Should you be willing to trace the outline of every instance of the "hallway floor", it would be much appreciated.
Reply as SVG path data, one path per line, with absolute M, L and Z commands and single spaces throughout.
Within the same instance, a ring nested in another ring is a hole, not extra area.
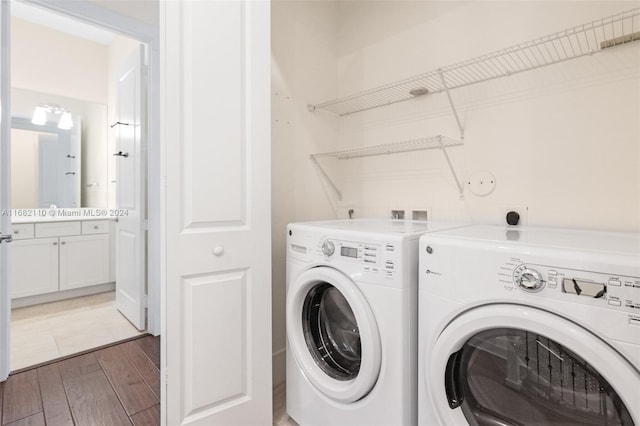
M 11 375 L 7 381 L 0 384 L 0 426 L 75 425 L 79 426 L 106 425 L 158 425 L 160 420 L 160 376 L 159 372 L 160 358 L 160 337 L 145 336 L 96 351 Z
M 92 426 L 98 424 L 110 425 L 157 426 L 160 422 L 160 338 L 147 335 L 101 349 L 13 374 L 5 382 L 0 382 L 0 426 L 42 426 L 46 425 L 67 426 Z M 284 383 L 273 388 L 273 426 L 298 426 L 295 422 L 287 416 L 285 409 L 285 387 Z
M 127 321 L 115 308 L 115 291 L 103 293 L 21 308 L 13 309 L 11 323 L 11 370 L 16 371 L 20 369 L 109 344 L 141 334 L 138 330 Z

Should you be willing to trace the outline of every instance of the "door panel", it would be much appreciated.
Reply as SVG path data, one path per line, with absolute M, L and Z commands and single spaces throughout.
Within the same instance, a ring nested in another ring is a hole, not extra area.
M 60 238 L 60 290 L 64 290 L 94 285 L 103 284 L 109 282 L 110 251 L 109 234 L 97 234 L 95 235 L 69 236 Z
M 59 242 L 57 237 L 43 238 L 19 240 L 12 241 L 11 278 L 12 286 L 11 293 L 12 298 L 24 297 L 58 291 L 59 287 L 58 277 L 59 271 Z
M 9 0 L 0 0 L 0 68 L 3 72 L 0 72 L 0 212 L 6 213 L 10 207 L 10 127 L 10 94 L 9 39 L 9 10 L 10 4 Z M 10 330 L 10 297 L 9 244 L 5 242 L 0 242 L 0 382 L 7 379 L 10 368 L 9 364 L 10 356 L 9 336 Z M 10 235 L 10 214 L 0 214 L 0 235 Z
M 191 416 L 206 409 L 215 409 L 220 403 L 231 404 L 242 402 L 246 397 L 248 387 L 247 374 L 246 342 L 248 318 L 246 299 L 247 270 L 192 277 L 184 277 L 182 282 L 185 317 L 182 326 L 183 334 L 185 338 L 185 359 L 189 360 L 185 373 L 185 416 Z M 224 383 L 224 386 L 210 386 L 215 382 Z
M 116 197 L 118 210 L 127 213 L 118 217 L 116 228 L 116 307 L 133 325 L 142 331 L 146 326 L 146 232 L 144 224 L 146 217 L 146 124 L 144 104 L 141 100 L 146 98 L 144 92 L 143 79 L 145 58 L 144 48 L 141 44 L 139 51 L 134 52 L 123 64 L 117 76 L 117 122 L 122 123 L 116 126 L 116 151 L 123 154 L 116 157 L 117 180 Z
M 167 375 L 167 392 L 163 400 L 166 424 L 174 425 L 271 424 L 271 329 L 270 234 L 270 127 L 269 123 L 270 85 L 269 4 L 265 2 L 237 1 L 231 2 L 184 2 L 161 2 L 161 33 L 163 37 L 163 86 L 164 98 L 163 136 L 166 149 L 167 173 L 167 261 L 166 320 L 162 343 Z

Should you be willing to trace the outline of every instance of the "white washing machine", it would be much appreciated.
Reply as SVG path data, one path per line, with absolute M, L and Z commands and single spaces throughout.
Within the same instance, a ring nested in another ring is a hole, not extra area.
M 422 237 L 420 241 L 419 316 L 419 425 L 640 425 L 640 239 L 637 234 L 551 229 L 506 229 L 502 227 L 475 226 Z
M 287 244 L 287 413 L 301 425 L 410 425 L 417 423 L 417 248 L 419 236 L 426 232 L 451 228 L 460 224 L 411 221 L 357 219 L 336 221 L 289 224 Z

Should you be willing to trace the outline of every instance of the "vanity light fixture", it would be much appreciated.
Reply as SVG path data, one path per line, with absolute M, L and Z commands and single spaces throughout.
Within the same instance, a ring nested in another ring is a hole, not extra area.
M 47 122 L 47 115 L 50 114 L 61 117 L 58 120 L 58 128 L 68 130 L 73 126 L 73 121 L 69 110 L 56 104 L 40 104 L 35 108 L 31 123 L 38 125 L 45 125 Z
M 66 112 L 63 112 L 58 123 L 58 128 L 67 130 L 72 128 L 71 127 L 73 126 L 73 122 L 71 116 L 71 115 L 68 111 L 64 111 Z
M 42 125 L 46 124 L 47 118 L 46 113 L 46 109 L 42 106 L 37 106 L 34 111 L 34 113 L 31 122 L 36 125 Z

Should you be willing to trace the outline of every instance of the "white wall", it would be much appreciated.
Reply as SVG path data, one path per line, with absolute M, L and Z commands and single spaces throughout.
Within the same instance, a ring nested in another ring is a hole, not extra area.
M 36 105 L 40 103 L 56 103 L 69 109 L 71 113 L 82 116 L 83 122 L 82 134 L 81 207 L 106 207 L 108 182 L 107 171 L 107 47 L 101 44 L 84 40 L 16 18 L 12 18 L 11 39 L 11 56 L 12 115 L 31 116 Z
M 11 87 L 25 89 L 105 104 L 107 97 L 107 50 L 106 46 L 88 41 L 22 20 L 13 17 L 11 24 Z
M 496 178 L 496 190 L 481 198 L 465 190 L 462 200 L 441 151 L 428 151 L 351 160 L 321 159 L 344 195 L 340 202 L 310 160 L 308 154 L 442 134 L 458 139 L 459 133 L 444 93 L 340 118 L 322 111 L 308 112 L 306 106 L 391 82 L 633 8 L 638 2 L 531 2 L 339 1 L 335 2 L 274 2 L 273 7 L 273 119 L 273 330 L 275 354 L 284 349 L 285 259 L 285 226 L 287 222 L 345 217 L 351 207 L 357 216 L 389 216 L 391 209 L 428 209 L 433 219 L 454 220 L 461 219 L 479 223 L 502 223 L 506 207 L 521 208 L 529 225 L 560 226 L 640 231 L 640 43 L 577 60 L 457 90 L 452 93 L 465 130 L 464 146 L 448 150 L 462 183 L 475 171 L 490 171 Z M 274 382 L 278 384 L 278 359 L 274 357 Z
M 11 153 L 11 168 L 12 172 L 11 189 L 11 205 L 13 209 L 36 208 L 39 204 L 39 148 L 38 133 L 33 132 L 20 129 L 11 129 L 12 146 Z
M 306 104 L 312 99 L 321 99 L 337 94 L 337 5 L 332 2 L 277 1 L 272 3 L 272 225 L 272 247 L 273 339 L 274 361 L 273 372 L 274 384 L 284 381 L 285 355 L 285 233 L 287 224 L 294 221 L 333 217 L 335 213 L 327 202 L 316 170 L 310 167 L 308 154 L 334 142 L 337 129 L 336 123 L 311 114 L 307 111 Z
M 454 91 L 452 95 L 465 129 L 465 146 L 449 150 L 453 164 L 463 182 L 475 171 L 490 171 L 496 178 L 495 192 L 480 198 L 465 190 L 463 200 L 459 199 L 453 179 L 440 152 L 430 151 L 392 156 L 343 161 L 337 179 L 345 194 L 340 211 L 352 206 L 360 216 L 383 216 L 393 208 L 430 208 L 434 219 L 466 219 L 482 223 L 503 223 L 503 210 L 510 206 L 528 207 L 528 224 L 636 231 L 640 229 L 639 115 L 640 111 L 640 45 L 627 47 Z M 340 2 L 341 53 L 339 64 L 340 96 L 430 70 L 632 8 L 637 2 L 476 2 L 469 3 L 403 2 L 400 6 L 386 2 Z M 460 136 L 443 93 L 339 119 L 339 144 L 343 147 L 379 144 L 441 133 L 456 138 Z M 384 39 L 378 36 L 382 18 L 390 22 Z M 429 17 L 421 23 L 415 16 Z

